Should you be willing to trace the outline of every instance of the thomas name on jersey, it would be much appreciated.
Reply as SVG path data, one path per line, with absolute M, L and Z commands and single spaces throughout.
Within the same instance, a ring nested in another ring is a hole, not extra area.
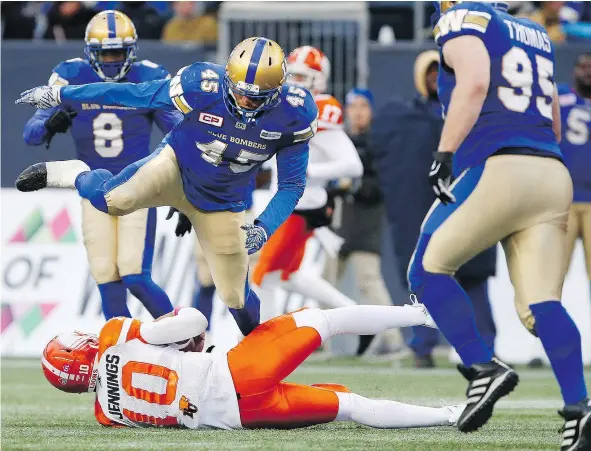
M 490 22 L 491 16 L 489 13 L 480 11 L 471 11 L 467 9 L 458 9 L 450 11 L 441 17 L 434 30 L 435 39 L 437 40 L 451 32 L 458 32 L 463 29 L 470 29 L 485 33 Z M 508 28 L 510 38 L 532 47 L 543 50 L 548 53 L 551 53 L 551 44 L 549 36 L 544 32 L 522 24 L 508 20 L 502 20 Z

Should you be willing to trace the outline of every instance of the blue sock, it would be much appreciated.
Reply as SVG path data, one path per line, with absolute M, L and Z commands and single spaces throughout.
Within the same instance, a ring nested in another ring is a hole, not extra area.
M 153 317 L 157 318 L 174 310 L 169 298 L 164 290 L 154 282 L 149 274 L 124 275 L 122 278 L 124 284 L 131 293 L 139 299 Z
M 548 357 L 561 390 L 565 405 L 575 404 L 587 397 L 587 391 L 584 378 L 581 345 L 581 336 L 574 322 L 560 302 L 556 300 L 551 300 L 542 303 L 531 305 L 530 308 L 535 319 L 535 330 L 542 343 Z
M 213 307 L 213 298 L 215 291 L 215 286 L 205 286 L 201 285 L 197 291 L 196 289 L 193 299 L 193 307 L 197 308 L 206 318 L 208 322 L 207 330 L 209 330 L 211 325 L 211 319 Z
M 97 285 L 101 296 L 103 313 L 106 320 L 119 316 L 132 317 L 127 306 L 127 291 L 125 286 L 121 280 Z
M 104 196 L 106 192 L 105 185 L 107 181 L 113 178 L 113 174 L 107 170 L 103 169 L 98 169 L 96 170 L 83 172 L 76 178 L 75 185 L 81 197 L 89 200 L 95 208 L 103 212 L 108 213 L 108 208 Z
M 260 301 L 255 292 L 251 290 L 247 281 L 245 289 L 245 306 L 241 309 L 228 308 L 234 318 L 243 335 L 246 336 L 260 324 Z
M 476 326 L 474 311 L 470 299 L 456 280 L 451 276 L 443 274 L 436 274 L 425 272 L 422 286 L 417 294 L 418 298 L 427 308 L 441 332 L 458 353 L 466 366 L 471 366 L 476 363 L 485 363 L 492 360 L 492 352 L 483 340 Z

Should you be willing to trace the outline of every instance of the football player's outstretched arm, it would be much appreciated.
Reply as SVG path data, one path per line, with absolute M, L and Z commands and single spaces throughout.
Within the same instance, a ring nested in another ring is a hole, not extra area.
M 137 108 L 166 109 L 175 109 L 169 94 L 170 83 L 170 79 L 162 79 L 139 83 L 97 83 L 74 86 L 63 86 L 60 90 L 60 98 L 62 103 L 73 103 L 92 102 L 105 105 L 112 105 Z
M 185 307 L 177 310 L 176 313 L 170 316 L 166 315 L 155 321 L 142 323 L 140 327 L 140 333 L 143 340 L 150 344 L 159 345 L 169 344 L 188 340 L 201 334 L 207 329 L 208 322 L 204 315 L 195 308 Z
M 255 220 L 255 224 L 261 226 L 265 229 L 267 236 L 271 236 L 275 231 L 288 217 L 293 211 L 304 191 L 306 183 L 306 170 L 308 163 L 309 145 L 308 140 L 280 150 L 276 155 L 277 165 L 278 187 L 277 191 L 262 214 Z
M 340 129 L 334 130 L 325 130 L 317 134 L 313 139 L 313 145 L 320 147 L 328 158 L 327 161 L 309 164 L 307 170 L 307 175 L 316 179 L 322 179 L 327 181 L 343 177 L 361 177 L 363 174 L 363 166 L 358 153 L 353 143 L 344 131 Z
M 490 58 L 487 50 L 482 40 L 477 37 L 469 35 L 457 37 L 446 42 L 443 47 L 443 55 L 446 65 L 453 69 L 456 77 L 456 84 L 453 90 L 438 149 L 439 152 L 455 152 L 466 137 L 475 124 L 479 116 L 486 98 L 490 83 Z
M 46 110 L 37 110 L 33 116 L 28 120 L 24 127 L 23 138 L 26 144 L 30 146 L 37 146 L 46 142 L 49 135 L 49 133 L 45 125 L 46 121 L 51 117 L 58 108 L 57 106 Z

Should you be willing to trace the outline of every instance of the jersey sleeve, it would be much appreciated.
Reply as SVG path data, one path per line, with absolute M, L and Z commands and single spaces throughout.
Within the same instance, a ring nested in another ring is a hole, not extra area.
M 217 99 L 220 91 L 220 86 L 221 78 L 219 68 L 220 67 L 211 63 L 199 62 L 181 68 L 171 80 L 169 94 L 173 105 L 184 115 L 189 114 L 192 110 L 197 109 L 203 104 Z
M 84 60 L 81 58 L 73 58 L 63 62 L 54 67 L 47 83 L 50 86 L 65 86 L 71 84 L 80 84 L 78 78 L 80 74 Z
M 140 333 L 141 322 L 130 318 L 120 317 L 112 318 L 104 325 L 99 334 L 99 346 L 98 359 L 109 347 L 135 339 L 139 339 L 144 342 L 145 342 Z
M 433 31 L 436 43 L 441 47 L 448 41 L 456 37 L 467 35 L 471 35 L 483 39 L 489 27 L 492 17 L 492 8 L 486 4 L 471 2 L 462 2 L 447 11 L 440 18 Z
M 342 106 L 333 96 L 327 95 L 317 96 L 315 100 L 318 110 L 318 131 L 328 130 L 343 129 L 344 123 Z
M 187 307 L 180 309 L 170 316 L 166 316 L 156 321 L 142 323 L 139 332 L 143 341 L 150 344 L 159 345 L 165 345 L 185 341 L 191 338 L 198 336 L 205 331 L 208 325 L 208 321 L 200 311 L 194 308 Z

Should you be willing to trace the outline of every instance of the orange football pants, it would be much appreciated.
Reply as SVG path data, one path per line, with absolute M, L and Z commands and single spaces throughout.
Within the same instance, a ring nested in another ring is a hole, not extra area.
M 292 214 L 288 218 L 274 233 L 263 247 L 261 251 L 259 260 L 254 269 L 252 280 L 256 285 L 261 285 L 265 275 L 271 272 L 277 271 L 281 271 L 281 280 L 288 280 L 290 275 L 298 270 L 304 257 L 306 242 L 314 233 L 313 229 L 308 228 L 305 218 L 296 214 Z
M 335 392 L 350 392 L 346 387 L 334 384 L 321 384 L 310 386 L 281 382 L 291 373 L 321 344 L 321 339 L 317 331 L 311 327 L 297 327 L 294 319 L 289 313 L 275 318 L 260 325 L 239 344 L 228 353 L 228 363 L 236 391 L 239 395 L 238 404 L 243 428 L 265 428 L 288 429 L 309 426 L 333 421 L 338 414 L 339 402 Z

